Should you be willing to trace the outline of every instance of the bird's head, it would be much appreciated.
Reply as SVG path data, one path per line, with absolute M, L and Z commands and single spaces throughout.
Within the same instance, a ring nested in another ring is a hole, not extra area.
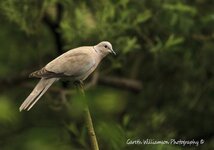
M 114 53 L 112 54 L 116 55 L 115 51 L 114 51 L 110 42 L 106 41 L 103 41 L 98 44 L 94 46 L 95 51 L 104 56 L 105 56 L 110 53 Z

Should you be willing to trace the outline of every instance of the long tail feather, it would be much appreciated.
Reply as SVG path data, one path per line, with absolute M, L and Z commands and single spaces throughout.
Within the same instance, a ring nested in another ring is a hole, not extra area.
M 58 81 L 58 78 L 50 78 L 48 79 L 42 78 L 30 94 L 25 100 L 22 104 L 19 109 L 20 111 L 28 109 L 27 110 L 29 111 L 41 97 L 48 89 L 57 79 Z

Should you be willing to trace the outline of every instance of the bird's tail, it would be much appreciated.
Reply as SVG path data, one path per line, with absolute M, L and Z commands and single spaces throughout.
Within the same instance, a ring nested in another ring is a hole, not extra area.
M 28 109 L 26 110 L 29 111 L 41 97 L 48 89 L 54 82 L 58 80 L 58 78 L 48 78 L 50 79 L 45 78 L 41 78 L 41 79 L 37 85 L 35 87 L 28 97 L 27 97 L 20 107 L 19 109 L 20 111 Z

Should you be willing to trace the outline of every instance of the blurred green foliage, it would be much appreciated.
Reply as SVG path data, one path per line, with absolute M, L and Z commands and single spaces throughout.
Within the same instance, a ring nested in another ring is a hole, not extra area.
M 110 0 L 84 1 L 62 0 L 24 0 L 20 1 L 14 0 L 0 1 L 0 84 L 0 150 L 13 150 L 17 149 L 26 150 L 33 149 L 51 150 L 90 149 L 90 145 L 82 111 L 83 102 L 82 98 L 74 89 L 72 85 L 62 87 L 61 81 L 53 86 L 44 96 L 32 111 L 19 113 L 17 108 L 30 92 L 37 81 L 28 79 L 27 75 L 31 72 L 39 69 L 51 60 L 69 49 L 84 45 L 94 45 L 101 41 L 106 40 L 111 42 L 118 55 L 114 57 L 110 56 L 102 62 L 98 70 L 100 76 L 114 76 L 131 80 L 136 80 L 144 86 L 138 93 L 113 85 L 100 85 L 100 83 L 86 91 L 86 97 L 89 103 L 99 144 L 101 149 L 116 150 L 137 149 L 168 150 L 186 149 L 195 149 L 195 146 L 187 147 L 176 145 L 126 145 L 127 139 L 145 139 L 167 140 L 171 139 L 196 140 L 204 139 L 205 143 L 196 148 L 203 149 L 213 149 L 214 135 L 213 121 L 214 109 L 214 82 L 213 78 L 214 72 L 213 66 L 214 62 L 214 11 L 214 0 L 206 0 L 184 1 L 178 0 L 120 0 L 116 1 Z M 67 91 L 71 89 L 67 94 L 63 91 Z

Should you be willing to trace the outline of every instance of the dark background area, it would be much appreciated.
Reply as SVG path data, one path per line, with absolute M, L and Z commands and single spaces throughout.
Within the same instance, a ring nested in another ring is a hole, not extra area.
M 81 46 L 92 46 L 104 40 L 110 41 L 118 56 L 110 55 L 104 59 L 97 70 L 85 83 L 86 95 L 90 108 L 100 148 L 104 150 L 135 150 L 157 150 L 202 149 L 206 150 L 214 149 L 214 117 L 214 77 L 214 0 L 197 0 L 193 1 L 181 0 L 120 0 L 116 1 L 110 0 L 99 0 L 95 1 L 89 0 L 78 1 L 68 0 L 5 0 L 0 0 L 0 150 L 52 150 L 91 149 L 82 111 L 82 100 L 72 83 L 67 80 L 62 80 L 52 86 L 30 112 L 19 112 L 18 108 L 31 91 L 39 79 L 31 79 L 27 76 L 32 72 L 39 69 L 56 57 L 70 49 Z M 127 139 L 139 139 L 144 140 L 148 139 L 161 140 L 179 139 L 186 140 L 204 140 L 205 144 L 197 146 L 165 145 L 126 145 Z

